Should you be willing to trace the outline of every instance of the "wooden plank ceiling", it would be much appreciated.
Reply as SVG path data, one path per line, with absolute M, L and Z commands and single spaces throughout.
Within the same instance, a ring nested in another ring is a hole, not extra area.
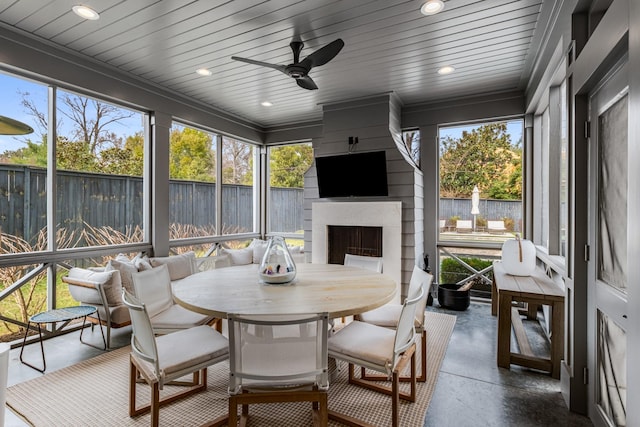
M 206 0 L 93 0 L 81 2 L 99 12 L 100 20 L 86 21 L 72 13 L 73 0 L 2 0 L 0 4 L 0 22 L 117 68 L 132 75 L 249 120 L 264 128 L 321 118 L 321 104 L 395 91 L 404 104 L 408 105 L 506 90 L 524 90 L 545 27 L 538 23 L 543 0 L 448 0 L 442 13 L 426 17 L 418 11 L 424 1 L 388 0 Z M 319 89 L 312 91 L 300 88 L 292 78 L 276 70 L 231 60 L 231 55 L 287 66 L 294 61 L 289 44 L 295 37 L 304 42 L 301 59 L 339 37 L 346 46 L 332 61 L 309 72 Z M 444 65 L 455 66 L 455 72 L 444 77 L 436 72 Z M 203 77 L 194 72 L 201 67 L 211 70 L 212 76 Z M 272 102 L 272 107 L 261 106 L 262 101 Z

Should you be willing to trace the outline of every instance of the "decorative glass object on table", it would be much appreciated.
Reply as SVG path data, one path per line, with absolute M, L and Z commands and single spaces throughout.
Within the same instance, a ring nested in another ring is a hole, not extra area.
M 259 268 L 259 275 L 261 280 L 267 284 L 288 284 L 292 282 L 296 275 L 296 265 L 292 258 L 284 239 L 280 236 L 274 236 L 268 239 L 267 247 Z

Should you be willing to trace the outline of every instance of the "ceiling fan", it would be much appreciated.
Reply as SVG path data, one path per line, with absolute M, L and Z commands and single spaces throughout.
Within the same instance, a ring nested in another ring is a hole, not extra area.
M 278 70 L 295 79 L 297 84 L 304 89 L 314 90 L 319 88 L 308 74 L 312 68 L 326 64 L 336 56 L 344 46 L 344 42 L 340 39 L 335 40 L 307 56 L 304 60 L 300 61 L 300 54 L 304 44 L 302 41 L 293 41 L 289 44 L 293 52 L 294 60 L 292 64 L 286 65 L 279 65 L 233 56 L 232 55 L 231 59 Z

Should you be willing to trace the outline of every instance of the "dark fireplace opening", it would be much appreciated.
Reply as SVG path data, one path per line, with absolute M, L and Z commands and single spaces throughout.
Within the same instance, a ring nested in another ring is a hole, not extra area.
M 382 227 L 352 226 L 347 226 L 329 225 L 327 235 L 327 248 L 328 252 L 327 257 L 329 264 L 343 264 L 345 254 L 348 253 L 356 255 L 382 257 L 382 241 L 383 231 Z

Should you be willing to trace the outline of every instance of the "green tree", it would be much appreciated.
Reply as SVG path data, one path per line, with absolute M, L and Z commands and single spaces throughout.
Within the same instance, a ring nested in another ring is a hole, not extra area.
M 100 168 L 103 173 L 136 176 L 142 176 L 144 164 L 144 135 L 140 132 L 126 138 L 123 148 L 115 147 L 111 147 L 100 152 Z
M 300 188 L 304 188 L 304 175 L 311 165 L 313 161 L 313 149 L 310 144 L 296 144 L 272 148 L 270 151 L 270 186 L 275 187 Z
M 521 148 L 513 149 L 513 158 L 511 164 L 506 167 L 502 175 L 491 184 L 487 191 L 487 197 L 495 199 L 521 199 L 522 195 L 522 152 Z
M 47 148 L 46 135 L 42 135 L 42 142 L 34 142 L 30 139 L 25 140 L 24 142 L 27 146 L 14 150 L 8 150 L 3 153 L 0 163 L 46 167 L 47 165 Z
M 481 197 L 508 196 L 507 198 L 521 198 L 521 184 L 517 186 L 515 191 L 508 187 L 518 181 L 518 173 L 521 181 L 521 166 L 518 170 L 517 164 L 521 163 L 521 148 L 511 145 L 510 136 L 507 132 L 506 122 L 486 124 L 468 132 L 464 131 L 461 138 L 457 139 L 448 137 L 441 140 L 440 149 L 440 189 L 442 197 L 471 197 L 472 191 L 476 184 L 481 191 Z
M 57 168 L 67 170 L 71 170 L 89 172 L 102 172 L 100 169 L 98 160 L 94 154 L 90 152 L 90 148 L 88 144 L 73 142 L 63 138 L 59 138 L 56 147 L 56 160 Z
M 190 128 L 175 128 L 171 131 L 170 138 L 169 171 L 171 179 L 184 179 L 208 182 L 215 182 L 215 161 L 212 149 L 212 139 L 211 135 L 205 132 Z

